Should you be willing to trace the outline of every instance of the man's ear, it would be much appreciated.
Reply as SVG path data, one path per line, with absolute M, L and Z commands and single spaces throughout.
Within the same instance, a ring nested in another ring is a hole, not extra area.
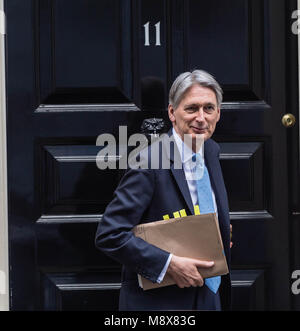
M 175 121 L 174 111 L 175 111 L 172 105 L 170 103 L 168 106 L 168 112 L 169 118 L 172 123 Z
M 216 123 L 217 122 L 220 120 L 221 110 L 219 106 L 218 111 L 218 115 Z

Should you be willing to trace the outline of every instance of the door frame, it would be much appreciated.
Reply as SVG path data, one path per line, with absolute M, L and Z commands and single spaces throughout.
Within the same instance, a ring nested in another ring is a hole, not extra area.
M 288 165 L 288 175 L 289 179 L 288 183 L 289 189 L 289 193 L 290 239 L 290 250 L 291 264 L 290 268 L 291 286 L 291 294 L 292 310 L 300 310 L 300 294 L 294 294 L 292 290 L 292 285 L 295 280 L 292 275 L 294 271 L 300 271 L 300 189 L 299 185 L 300 177 L 300 32 L 297 36 L 289 30 L 287 37 L 287 54 L 288 68 L 287 91 L 290 99 L 287 105 L 287 113 L 292 113 L 296 118 L 296 125 L 292 128 L 288 129 L 287 137 Z M 287 8 L 287 20 L 291 25 L 295 22 L 294 18 L 290 19 L 294 10 L 300 10 L 300 0 L 290 0 L 290 4 Z M 300 17 L 298 17 L 299 22 Z
M 298 90 L 299 93 L 298 98 L 298 114 L 300 119 L 300 32 L 298 35 L 298 62 L 297 66 L 298 72 L 298 83 L 299 81 Z M 298 125 L 299 135 L 298 134 L 299 142 L 299 156 L 300 154 L 300 121 L 298 121 Z M 300 0 L 297 0 L 297 9 L 300 10 Z
M 7 170 L 6 127 L 6 102 L 5 73 L 5 26 L 4 1 L 0 0 L 0 310 L 5 311 L 9 310 L 9 262 L 8 239 L 8 216 L 7 183 Z

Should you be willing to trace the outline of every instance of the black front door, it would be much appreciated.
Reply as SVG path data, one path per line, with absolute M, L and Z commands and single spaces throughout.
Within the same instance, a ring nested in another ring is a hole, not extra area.
M 281 122 L 289 96 L 283 87 L 287 79 L 286 72 L 285 34 L 288 28 L 285 19 L 285 0 L 235 0 L 225 1 L 175 0 L 7 0 L 5 6 L 7 21 L 7 90 L 9 221 L 11 310 L 116 310 L 120 283 L 120 266 L 95 249 L 94 240 L 96 228 L 122 174 L 121 170 L 99 170 L 96 165 L 96 156 L 99 150 L 96 144 L 97 135 L 108 132 L 118 138 L 119 126 L 127 126 L 128 135 L 139 132 L 143 119 L 155 117 L 166 119 L 166 130 L 170 125 L 167 120 L 167 93 L 173 79 L 183 71 L 200 68 L 211 72 L 223 86 L 225 92 L 221 118 L 215 136 L 221 147 L 221 163 L 229 196 L 234 245 L 232 249 L 233 275 L 233 309 L 290 309 L 289 232 L 288 217 L 286 131 Z M 120 154 L 112 155 L 118 163 Z

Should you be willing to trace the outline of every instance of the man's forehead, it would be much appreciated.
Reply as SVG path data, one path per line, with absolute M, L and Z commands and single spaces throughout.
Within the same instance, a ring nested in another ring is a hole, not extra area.
M 188 89 L 185 94 L 183 99 L 191 99 L 204 98 L 211 102 L 213 101 L 213 102 L 217 101 L 215 92 L 210 88 L 209 87 L 205 87 L 198 85 L 194 85 Z

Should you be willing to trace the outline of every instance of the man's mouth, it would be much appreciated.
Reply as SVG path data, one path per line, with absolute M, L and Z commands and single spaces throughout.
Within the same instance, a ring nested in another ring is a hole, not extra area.
M 206 127 L 204 128 L 200 128 L 192 126 L 193 127 L 191 127 L 193 131 L 197 134 L 202 134 L 206 132 L 207 128 Z

